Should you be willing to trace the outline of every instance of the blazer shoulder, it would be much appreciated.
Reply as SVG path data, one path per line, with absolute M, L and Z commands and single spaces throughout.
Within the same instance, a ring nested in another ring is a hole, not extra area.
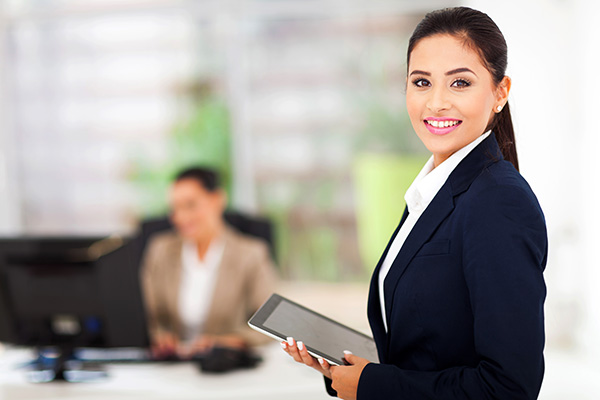
M 261 255 L 269 252 L 267 243 L 262 239 L 251 236 L 240 232 L 227 225 L 226 230 L 227 244 L 236 250 L 234 251 L 247 255 Z
M 174 251 L 178 251 L 182 245 L 182 240 L 174 230 L 168 230 L 170 231 L 159 232 L 150 236 L 144 251 L 145 257 L 160 258 Z
M 159 232 L 154 234 L 149 237 L 147 247 L 150 248 L 158 248 L 169 247 L 173 245 L 177 245 L 181 244 L 181 240 L 175 231 L 171 230 L 167 230 L 169 231 Z
M 482 170 L 481 174 L 474 180 L 469 191 L 470 197 L 480 196 L 484 192 L 498 192 L 504 195 L 500 197 L 514 196 L 521 197 L 534 203 L 538 204 L 536 196 L 525 178 L 514 168 L 510 162 L 502 160 L 488 166 Z
M 508 161 L 502 160 L 485 167 L 481 173 L 473 182 L 470 188 L 465 192 L 461 202 L 466 213 L 473 217 L 481 213 L 503 215 L 515 220 L 521 219 L 521 223 L 541 223 L 545 226 L 545 218 L 537 198 L 530 186 L 523 176 Z

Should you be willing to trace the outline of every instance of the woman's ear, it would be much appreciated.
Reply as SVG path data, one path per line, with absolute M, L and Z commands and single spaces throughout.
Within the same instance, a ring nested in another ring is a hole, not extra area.
M 497 104 L 503 107 L 507 102 L 508 101 L 508 97 L 511 87 L 512 82 L 510 77 L 506 76 L 504 76 L 502 80 L 497 87 L 497 92 L 496 96 Z

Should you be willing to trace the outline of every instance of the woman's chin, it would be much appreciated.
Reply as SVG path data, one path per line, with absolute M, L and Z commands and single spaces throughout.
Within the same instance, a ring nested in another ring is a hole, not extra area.
M 198 230 L 192 229 L 179 229 L 178 231 L 179 233 L 184 239 L 189 240 L 195 240 L 198 238 L 199 234 Z

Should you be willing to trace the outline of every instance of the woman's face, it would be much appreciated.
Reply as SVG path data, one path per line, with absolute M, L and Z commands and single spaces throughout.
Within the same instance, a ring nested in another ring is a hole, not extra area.
M 182 179 L 174 183 L 171 188 L 170 195 L 171 219 L 176 229 L 184 238 L 195 241 L 210 240 L 210 235 L 216 231 L 222 222 L 222 215 L 225 205 L 225 194 L 221 191 L 209 192 L 199 183 L 193 179 Z
M 494 84 L 492 75 L 483 64 L 478 54 L 456 37 L 446 34 L 438 34 L 420 40 L 411 53 L 407 81 L 407 107 L 411 122 L 419 138 L 434 156 L 434 165 L 438 166 L 455 152 L 471 142 L 484 133 L 491 121 L 498 105 L 505 106 L 511 81 L 507 76 L 498 86 Z

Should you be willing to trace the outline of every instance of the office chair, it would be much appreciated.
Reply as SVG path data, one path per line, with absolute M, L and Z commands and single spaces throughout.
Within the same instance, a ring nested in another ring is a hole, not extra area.
M 275 259 L 275 254 L 273 238 L 273 232 L 271 223 L 267 218 L 251 216 L 242 213 L 229 210 L 224 212 L 224 218 L 227 224 L 242 233 L 265 240 L 269 248 L 271 256 Z M 143 256 L 144 250 L 151 236 L 156 233 L 174 228 L 167 216 L 142 221 L 140 227 L 138 235 L 136 239 L 138 250 L 138 265 L 140 264 Z

